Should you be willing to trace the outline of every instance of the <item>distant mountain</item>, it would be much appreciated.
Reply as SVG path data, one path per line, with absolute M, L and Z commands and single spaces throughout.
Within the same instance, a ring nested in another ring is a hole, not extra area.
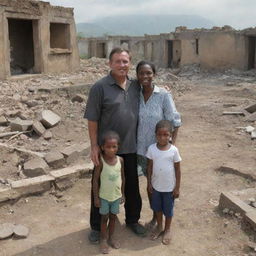
M 127 15 L 123 16 L 113 16 L 100 19 L 96 19 L 93 23 L 77 23 L 77 32 L 82 33 L 85 37 L 89 37 L 109 35 L 118 35 L 139 36 L 143 36 L 144 34 L 148 34 L 152 35 L 156 34 L 172 32 L 179 26 L 185 26 L 192 29 L 195 28 L 210 28 L 215 25 L 212 21 L 207 19 L 200 16 L 192 15 Z

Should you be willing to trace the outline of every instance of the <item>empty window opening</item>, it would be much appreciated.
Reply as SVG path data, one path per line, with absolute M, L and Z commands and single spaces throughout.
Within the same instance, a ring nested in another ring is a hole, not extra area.
M 196 41 L 196 53 L 198 56 L 199 52 L 199 39 L 196 39 L 195 43 Z
M 8 21 L 9 40 L 10 44 L 10 67 L 11 75 L 16 75 L 30 73 L 34 73 L 34 53 L 33 30 L 33 24 L 32 20 L 14 19 L 9 18 Z
M 50 23 L 50 48 L 71 49 L 70 48 L 70 26 L 69 24 L 59 23 Z
M 248 67 L 249 71 L 250 69 L 254 69 L 256 68 L 256 64 L 255 62 L 256 60 L 255 56 L 256 48 L 255 50 L 256 46 L 256 37 L 249 37 L 249 39 L 248 37 L 249 41 L 248 58 Z

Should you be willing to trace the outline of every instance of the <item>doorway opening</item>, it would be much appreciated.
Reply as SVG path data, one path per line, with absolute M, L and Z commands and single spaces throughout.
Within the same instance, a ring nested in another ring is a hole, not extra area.
M 10 71 L 11 75 L 32 74 L 38 72 L 38 68 L 35 68 L 34 42 L 34 36 L 33 29 L 36 33 L 36 30 L 38 23 L 37 21 L 21 19 L 8 18 L 8 29 L 9 33 L 10 51 Z M 36 25 L 36 28 L 32 27 Z
M 176 68 L 180 67 L 181 55 L 181 41 L 179 40 L 167 40 L 167 57 L 168 55 L 167 66 L 170 68 Z
M 256 58 L 255 59 L 256 45 L 256 37 L 250 37 L 252 36 L 248 37 L 249 41 L 248 52 L 248 70 L 253 69 L 255 69 L 256 67 L 256 62 L 255 64 Z

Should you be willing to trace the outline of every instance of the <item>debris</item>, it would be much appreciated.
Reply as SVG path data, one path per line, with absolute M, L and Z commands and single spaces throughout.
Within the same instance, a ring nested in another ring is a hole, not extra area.
M 8 120 L 3 116 L 0 116 L 0 126 L 6 126 L 8 124 Z
M 256 104 L 252 104 L 252 105 L 246 107 L 245 110 L 250 113 L 252 113 L 256 112 Z
M 52 138 L 52 134 L 51 131 L 46 130 L 46 131 L 43 135 L 44 139 L 46 140 L 50 140 Z
M 222 212 L 225 214 L 228 214 L 229 213 L 229 209 L 228 208 L 224 208 Z
M 249 133 L 250 133 L 255 130 L 255 128 L 251 126 L 246 126 L 248 127 L 245 127 L 246 132 Z
M 224 103 L 223 106 L 224 107 L 226 108 L 231 107 L 237 106 L 237 104 L 233 103 Z
M 45 160 L 50 167 L 52 167 L 56 169 L 57 168 L 62 168 L 64 166 L 65 162 L 64 156 L 60 152 L 56 150 L 53 150 L 51 151 L 45 155 Z
M 24 168 L 23 173 L 28 177 L 34 177 L 46 174 L 46 171 L 49 167 L 45 161 L 41 158 L 35 158 L 31 160 L 30 160 L 24 164 Z
M 34 121 L 32 127 L 36 134 L 40 136 L 44 134 L 46 130 L 44 126 L 43 126 L 41 122 L 37 121 Z
M 251 132 L 251 139 L 256 139 L 256 130 L 255 130 Z
M 41 113 L 40 120 L 43 125 L 47 128 L 50 128 L 58 124 L 61 120 L 61 118 L 56 114 L 50 110 L 43 110 Z
M 0 225 L 0 239 L 4 239 L 8 238 L 12 236 L 14 231 L 13 232 L 14 228 L 14 224 L 10 223 L 4 223 Z
M 33 122 L 34 121 L 28 120 L 23 120 L 18 117 L 17 118 L 13 120 L 10 122 L 11 130 L 14 131 L 26 131 L 30 129 L 31 129 Z
M 21 225 L 15 225 L 13 231 L 15 239 L 16 238 L 25 238 L 27 237 L 29 233 L 29 229 L 25 226 Z
M 73 102 L 77 102 L 81 103 L 85 101 L 86 99 L 87 98 L 83 95 L 79 94 L 75 95 L 71 100 Z
M 18 131 L 13 131 L 15 132 L 10 132 L 2 133 L 0 134 L 0 138 L 2 138 L 11 136 L 21 133 Z
M 244 116 L 245 115 L 244 112 L 240 111 L 236 111 L 230 112 L 225 111 L 224 113 L 223 111 L 223 115 L 240 115 Z

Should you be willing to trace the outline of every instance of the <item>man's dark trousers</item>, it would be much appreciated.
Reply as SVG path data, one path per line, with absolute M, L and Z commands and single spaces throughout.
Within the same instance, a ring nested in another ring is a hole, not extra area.
M 140 214 L 142 206 L 142 202 L 139 190 L 139 184 L 137 170 L 137 157 L 135 152 L 131 154 L 120 154 L 121 157 L 123 157 L 124 161 L 125 187 L 125 206 L 124 204 L 125 210 L 126 224 L 130 224 L 137 223 L 140 218 Z M 100 225 L 101 221 L 100 219 L 99 208 L 94 206 L 94 199 L 92 189 L 91 191 L 91 202 L 90 223 L 91 229 L 100 231 Z M 93 182 L 93 177 L 92 180 Z

